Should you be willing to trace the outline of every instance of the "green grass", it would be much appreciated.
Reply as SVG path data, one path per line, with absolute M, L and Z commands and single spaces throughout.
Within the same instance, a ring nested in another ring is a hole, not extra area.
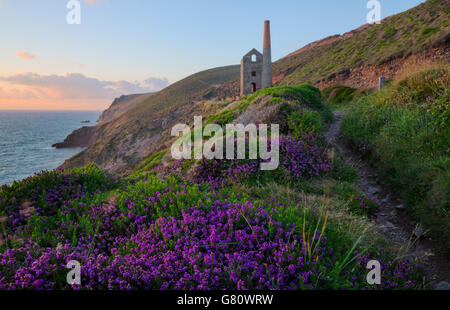
M 164 151 L 157 152 L 151 155 L 144 161 L 134 168 L 133 173 L 130 177 L 136 176 L 143 173 L 143 172 L 147 171 L 156 166 L 160 163 L 163 157 L 167 154 L 167 150 L 162 150 Z
M 215 115 L 214 115 L 210 117 L 206 120 L 206 124 L 212 124 L 212 123 L 224 126 L 233 122 L 233 121 L 236 117 L 236 115 L 233 111 L 227 110 Z
M 336 85 L 337 86 L 332 86 L 325 89 L 322 92 L 324 99 L 328 101 L 333 104 L 343 104 L 348 103 L 354 100 L 357 89 L 349 87 Z
M 441 236 L 450 236 L 450 218 L 449 214 L 450 190 L 450 121 L 449 91 L 450 87 L 449 68 L 440 68 L 417 73 L 387 89 L 362 98 L 349 114 L 343 119 L 342 128 L 344 136 L 352 145 L 365 153 L 389 183 L 393 189 L 399 192 L 402 196 L 412 214 L 428 228 L 434 236 L 439 236 L 443 243 L 450 244 L 449 239 Z

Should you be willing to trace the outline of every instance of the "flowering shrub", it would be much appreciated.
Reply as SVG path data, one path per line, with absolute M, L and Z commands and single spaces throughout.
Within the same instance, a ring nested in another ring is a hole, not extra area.
M 285 137 L 280 140 L 280 149 L 281 165 L 296 178 L 305 178 L 318 176 L 322 173 L 328 172 L 331 168 L 331 164 L 325 154 L 325 149 L 318 144 L 318 136 L 313 133 L 307 134 L 309 135 L 304 136 L 302 140 L 296 140 L 290 137 Z
M 311 132 L 300 141 L 290 137 L 280 137 L 279 149 L 280 151 L 280 167 L 277 169 L 284 171 L 289 175 L 297 179 L 302 179 L 316 177 L 329 172 L 331 168 L 331 164 L 326 156 L 324 148 L 318 145 L 318 136 Z M 226 185 L 230 185 L 253 178 L 257 178 L 267 172 L 260 170 L 261 159 L 253 160 L 210 160 L 202 159 L 196 169 L 194 180 L 199 183 L 208 183 L 214 188 Z M 273 175 L 274 172 L 269 172 Z
M 46 217 L 50 216 L 59 215 L 64 216 L 61 212 L 61 208 L 76 204 L 95 195 L 118 187 L 122 183 L 118 179 L 107 176 L 105 172 L 92 165 L 88 165 L 84 170 L 79 169 L 66 173 L 59 171 L 42 172 L 33 177 L 29 177 L 21 182 L 16 182 L 10 187 L 4 186 L 0 192 L 0 216 L 7 216 L 7 226 L 9 232 L 13 232 L 30 220 L 35 221 L 33 224 L 40 225 L 50 225 L 54 223 L 48 223 Z
M 153 155 L 129 179 L 121 180 L 114 178 L 92 165 L 69 172 L 59 171 L 45 172 L 0 189 L 0 289 L 257 289 L 373 289 L 366 281 L 368 260 L 375 259 L 380 253 L 358 253 L 353 240 L 333 226 L 327 227 L 328 213 L 324 218 L 310 211 L 297 200 L 293 206 L 267 197 L 257 198 L 249 191 L 242 191 L 239 187 L 257 188 L 260 180 L 267 175 L 272 182 L 287 179 L 297 181 L 319 177 L 328 173 L 332 168 L 318 134 L 303 130 L 301 135 L 280 137 L 280 168 L 276 171 L 260 171 L 261 160 L 228 160 L 176 161 L 165 167 L 155 167 L 164 157 L 164 151 Z M 382 255 L 382 284 L 375 287 L 381 289 L 422 289 L 425 284 L 421 265 L 412 260 L 390 260 Z M 310 111 L 324 108 L 318 89 L 307 85 L 296 87 L 269 88 L 262 91 L 287 103 L 288 111 Z M 68 285 L 66 263 L 76 259 L 81 265 L 81 285 Z M 371 204 L 371 197 L 355 196 L 353 213 L 374 215 L 375 209 Z M 188 180 L 183 172 L 191 168 L 194 172 Z M 141 174 L 153 168 L 152 173 Z M 293 130 L 288 128 L 286 134 Z
M 368 193 L 369 194 L 363 195 L 359 194 L 355 196 L 352 196 L 349 201 L 350 209 L 353 213 L 360 215 L 364 215 L 372 219 L 376 218 L 376 213 L 378 212 L 380 205 L 376 200 L 376 198 L 372 195 Z
M 118 196 L 103 200 L 95 196 L 90 205 L 62 205 L 62 213 L 78 212 L 78 230 L 67 233 L 72 221 L 60 219 L 55 215 L 47 217 L 49 223 L 55 221 L 59 224 L 48 228 L 48 232 L 56 236 L 59 242 L 53 246 L 42 246 L 34 235 L 26 235 L 26 229 L 18 229 L 11 239 L 20 236 L 27 237 L 0 253 L 0 289 L 32 288 L 37 289 L 71 288 L 66 282 L 65 276 L 68 271 L 65 267 L 68 261 L 77 260 L 81 263 L 81 286 L 73 285 L 73 289 L 305 289 L 328 288 L 370 288 L 365 281 L 366 270 L 364 264 L 369 257 L 351 253 L 356 260 L 347 261 L 350 244 L 340 245 L 334 234 L 325 229 L 320 233 L 313 233 L 316 223 L 313 214 L 305 217 L 306 223 L 302 226 L 294 208 L 275 203 L 240 200 L 236 198 L 218 200 L 220 193 L 212 193 L 192 183 L 169 177 L 165 182 L 151 177 L 147 183 L 137 183 L 122 191 L 116 191 Z M 421 287 L 414 274 L 421 268 L 410 261 L 408 266 L 403 262 L 389 262 L 384 265 L 382 288 L 408 287 L 413 288 Z

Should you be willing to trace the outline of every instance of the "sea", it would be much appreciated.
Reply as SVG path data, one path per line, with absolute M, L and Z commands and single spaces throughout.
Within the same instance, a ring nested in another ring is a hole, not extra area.
M 10 185 L 16 180 L 21 180 L 43 170 L 51 170 L 57 168 L 66 160 L 82 150 L 81 148 L 67 149 L 58 149 L 52 148 L 53 144 L 61 142 L 73 131 L 84 126 L 92 126 L 96 124 L 101 112 L 99 111 L 10 111 L 0 110 L 0 185 L 5 184 Z M 84 121 L 90 121 L 90 123 L 81 123 Z

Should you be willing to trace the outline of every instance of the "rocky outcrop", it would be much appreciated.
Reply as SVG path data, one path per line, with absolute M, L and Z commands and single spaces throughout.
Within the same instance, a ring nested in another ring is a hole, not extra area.
M 55 144 L 51 146 L 54 147 L 58 149 L 65 148 L 80 148 L 88 147 L 92 142 L 96 129 L 95 125 L 94 127 L 83 127 L 77 130 L 76 130 L 67 137 L 63 142 Z
M 126 112 L 144 101 L 152 95 L 152 93 L 145 94 L 124 95 L 115 99 L 109 108 L 100 115 L 97 126 L 87 127 L 83 127 L 72 132 L 63 142 L 54 144 L 52 147 L 59 148 L 78 148 L 80 147 L 85 148 L 90 146 L 95 139 L 97 130 L 99 131 L 100 126 L 117 118 L 124 114 Z

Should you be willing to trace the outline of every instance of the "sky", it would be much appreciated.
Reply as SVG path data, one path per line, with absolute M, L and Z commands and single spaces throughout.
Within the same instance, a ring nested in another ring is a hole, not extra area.
M 347 32 L 366 23 L 368 0 L 275 0 L 80 0 L 80 24 L 69 24 L 66 16 L 73 10 L 67 7 L 69 0 L 0 0 L 0 109 L 29 110 L 102 110 L 108 107 L 113 99 L 123 94 L 157 91 L 187 76 L 206 69 L 240 63 L 241 57 L 254 47 L 262 51 L 264 20 L 269 19 L 271 23 L 272 51 L 273 60 L 277 60 L 311 42 L 332 35 Z M 425 1 L 419 0 L 380 0 L 382 18 L 404 11 Z

